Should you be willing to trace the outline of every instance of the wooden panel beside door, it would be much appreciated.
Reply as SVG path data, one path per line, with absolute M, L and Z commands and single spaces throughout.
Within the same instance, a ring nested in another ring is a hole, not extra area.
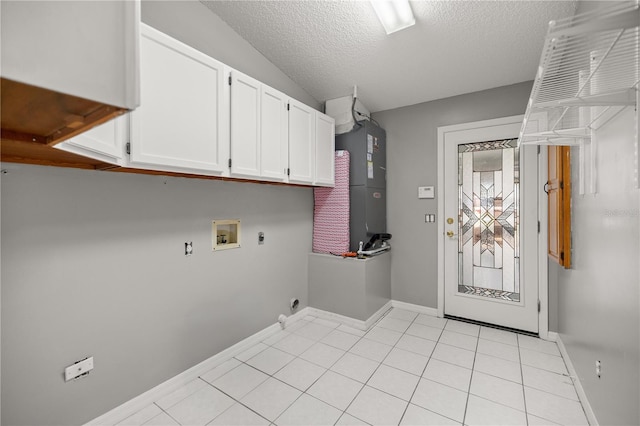
M 548 146 L 548 181 L 545 190 L 548 195 L 548 253 L 550 258 L 565 268 L 570 268 L 571 262 L 571 179 L 570 156 L 571 150 L 569 146 Z

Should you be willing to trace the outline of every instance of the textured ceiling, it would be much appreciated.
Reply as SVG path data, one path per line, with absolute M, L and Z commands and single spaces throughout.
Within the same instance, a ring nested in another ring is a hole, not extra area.
M 264 1 L 201 1 L 294 81 L 320 102 L 350 94 L 354 85 L 358 85 L 358 96 L 366 107 L 375 112 L 534 79 L 549 20 L 572 16 L 578 3 L 574 1 L 411 1 L 417 25 L 387 36 L 368 1 Z

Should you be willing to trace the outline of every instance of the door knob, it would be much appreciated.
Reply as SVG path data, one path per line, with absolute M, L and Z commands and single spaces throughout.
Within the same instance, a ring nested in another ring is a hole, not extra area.
M 447 218 L 447 222 L 448 224 L 452 224 L 454 223 L 454 219 L 450 217 L 451 218 Z
M 451 238 L 455 236 L 456 234 L 452 231 L 448 231 L 447 230 L 446 235 Z

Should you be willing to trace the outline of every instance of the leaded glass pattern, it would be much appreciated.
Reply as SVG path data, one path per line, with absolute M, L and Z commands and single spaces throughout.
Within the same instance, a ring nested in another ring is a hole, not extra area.
M 516 302 L 520 300 L 519 235 L 519 151 L 516 139 L 502 140 L 459 145 L 458 151 L 459 217 L 459 275 L 458 292 L 466 294 L 471 294 Z

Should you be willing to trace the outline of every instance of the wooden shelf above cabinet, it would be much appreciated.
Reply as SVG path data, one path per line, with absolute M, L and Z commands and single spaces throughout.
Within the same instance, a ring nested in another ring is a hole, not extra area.
M 35 143 L 45 146 L 52 146 L 124 113 L 127 109 L 104 104 L 86 99 L 10 80 L 5 78 L 1 78 L 1 138 L 4 149 L 5 141 Z M 25 146 L 24 157 L 32 151 L 32 146 Z M 12 148 L 18 149 L 17 145 Z

